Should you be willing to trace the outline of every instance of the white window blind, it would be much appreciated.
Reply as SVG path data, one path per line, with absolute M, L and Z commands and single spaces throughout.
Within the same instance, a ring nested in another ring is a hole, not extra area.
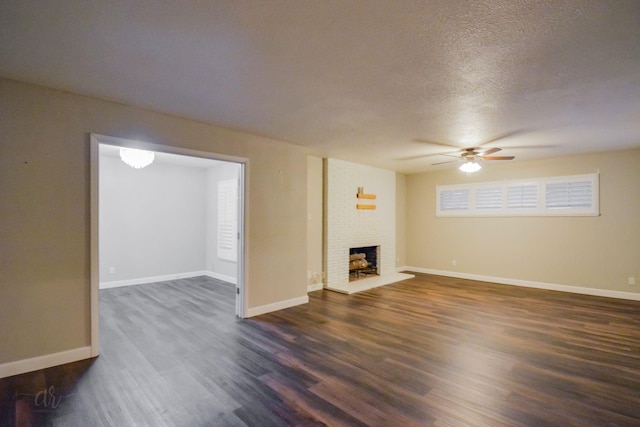
M 536 208 L 538 203 L 538 184 L 525 184 L 523 185 L 511 185 L 507 187 L 507 208 L 511 209 L 516 208 Z
M 475 196 L 475 205 L 476 209 L 498 209 L 502 208 L 503 200 L 503 194 L 502 187 L 480 187 L 476 189 Z
M 440 209 L 445 211 L 460 210 L 464 210 L 468 209 L 469 205 L 469 189 L 463 189 L 461 190 L 456 190 L 442 191 L 440 194 Z
M 593 202 L 592 191 L 592 181 L 578 181 L 576 182 L 568 182 L 548 183 L 546 186 L 546 207 L 549 209 L 561 209 L 584 208 L 590 208 Z
M 507 180 L 499 182 L 486 182 L 436 186 L 436 216 L 599 216 L 599 174 L 577 175 L 520 180 Z
M 218 201 L 217 254 L 218 258 L 235 262 L 237 261 L 237 249 L 238 217 L 237 207 L 238 203 L 237 194 L 238 182 L 235 178 L 231 180 L 221 181 L 218 184 Z

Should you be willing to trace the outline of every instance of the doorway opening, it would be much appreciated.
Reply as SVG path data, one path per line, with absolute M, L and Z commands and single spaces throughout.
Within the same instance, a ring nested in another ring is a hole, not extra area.
M 245 159 L 91 134 L 91 345 L 93 354 L 98 355 L 98 303 L 99 289 L 204 276 L 208 276 L 235 285 L 235 316 L 245 318 L 244 207 L 245 189 Z M 153 152 L 151 164 L 140 171 L 119 157 L 122 148 Z

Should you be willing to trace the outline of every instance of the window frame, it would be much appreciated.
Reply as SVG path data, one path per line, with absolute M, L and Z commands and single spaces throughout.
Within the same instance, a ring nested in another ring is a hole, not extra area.
M 238 179 L 232 179 L 224 180 L 217 182 L 217 221 L 216 252 L 217 258 L 223 260 L 231 262 L 237 262 L 238 229 Z
M 436 186 L 436 217 L 508 217 L 531 216 L 600 216 L 599 197 L 599 173 L 585 174 L 528 179 L 496 181 Z M 546 207 L 546 201 L 547 184 L 576 183 L 579 182 L 589 182 L 591 191 L 591 205 L 587 207 Z M 535 207 L 508 207 L 508 189 L 515 187 L 524 187 L 527 186 L 536 186 L 537 195 Z M 482 189 L 501 188 L 502 198 L 501 208 L 486 208 L 478 207 L 476 200 L 477 190 Z M 449 209 L 441 204 L 445 193 L 453 191 L 459 192 L 468 191 L 468 209 Z

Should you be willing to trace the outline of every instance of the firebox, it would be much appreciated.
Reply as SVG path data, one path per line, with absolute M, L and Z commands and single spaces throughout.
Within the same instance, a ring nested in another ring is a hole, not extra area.
M 370 246 L 366 247 L 349 248 L 349 281 L 352 281 L 362 279 L 376 275 L 379 275 L 378 263 L 379 255 L 379 246 Z

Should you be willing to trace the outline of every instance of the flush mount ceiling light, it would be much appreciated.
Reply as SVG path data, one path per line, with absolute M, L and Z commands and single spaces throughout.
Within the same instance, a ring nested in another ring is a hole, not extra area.
M 136 169 L 140 169 L 145 167 L 149 165 L 153 162 L 155 156 L 153 152 L 144 150 L 125 148 L 120 148 L 120 157 L 123 162 L 129 166 Z
M 481 165 L 474 161 L 467 161 L 459 167 L 459 171 L 460 170 L 467 173 L 472 173 L 477 171 L 481 169 Z

